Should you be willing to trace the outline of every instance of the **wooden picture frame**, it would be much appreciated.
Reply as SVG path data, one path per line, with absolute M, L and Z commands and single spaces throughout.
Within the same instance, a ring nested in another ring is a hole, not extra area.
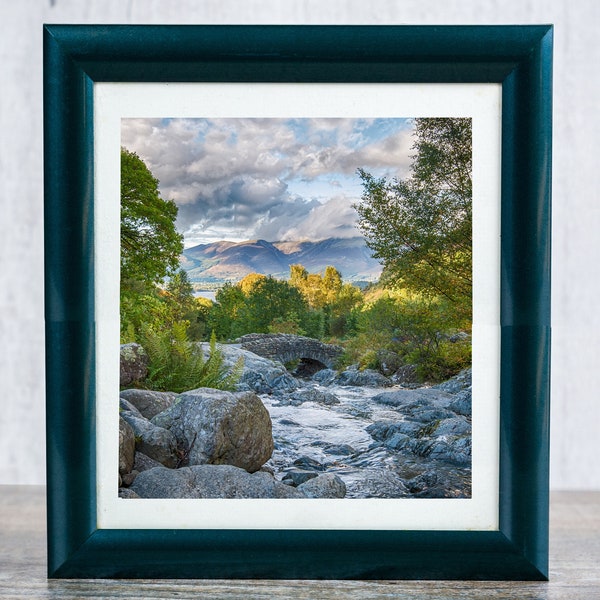
M 48 572 L 50 577 L 151 578 L 462 579 L 546 579 L 548 570 L 548 472 L 549 432 L 551 102 L 552 26 L 382 26 L 108 26 L 46 25 L 44 31 L 44 75 L 47 427 L 48 517 Z M 493 83 L 502 86 L 501 133 L 500 354 L 498 530 L 428 530 L 325 528 L 114 529 L 98 527 L 96 353 L 98 343 L 95 236 L 95 170 L 94 85 L 102 82 L 180 83 L 451 84 Z

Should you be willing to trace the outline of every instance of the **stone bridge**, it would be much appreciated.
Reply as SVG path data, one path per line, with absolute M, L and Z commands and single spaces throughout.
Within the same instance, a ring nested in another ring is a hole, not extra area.
M 324 368 L 334 368 L 336 361 L 343 352 L 342 348 L 335 345 L 322 343 L 318 340 L 302 336 L 289 334 L 248 334 L 240 338 L 242 348 L 265 358 L 278 361 L 284 364 L 299 360 L 301 364 L 295 373 L 299 375 L 310 375 Z

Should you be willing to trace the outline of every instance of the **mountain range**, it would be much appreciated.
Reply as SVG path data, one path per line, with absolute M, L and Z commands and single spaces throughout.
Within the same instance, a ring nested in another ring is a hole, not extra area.
M 203 244 L 185 249 L 180 259 L 181 266 L 186 271 L 191 282 L 197 284 L 207 283 L 216 284 L 228 281 L 237 282 L 247 274 L 255 272 L 283 279 L 289 277 L 289 266 L 295 264 L 301 264 L 311 273 L 322 272 L 329 264 L 339 270 L 345 281 L 376 281 L 379 277 L 382 269 L 380 263 L 371 256 L 371 252 L 362 237 L 330 238 L 314 242 L 304 241 L 269 242 L 264 240 L 251 240 L 242 242 L 220 241 L 208 244 Z

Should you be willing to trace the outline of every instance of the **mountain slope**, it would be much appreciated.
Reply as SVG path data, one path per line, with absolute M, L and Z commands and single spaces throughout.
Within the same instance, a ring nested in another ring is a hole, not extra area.
M 336 267 L 346 281 L 356 281 L 360 280 L 373 281 L 378 279 L 381 272 L 381 266 L 377 260 L 373 259 L 362 237 L 352 238 L 331 238 L 315 242 L 302 241 L 296 242 L 269 242 L 262 240 L 254 240 L 237 243 L 223 241 L 200 245 L 184 250 L 181 260 L 181 265 L 193 283 L 238 281 L 248 274 L 254 272 L 281 278 L 288 278 L 290 264 L 302 264 L 311 273 L 321 272 L 329 265 Z

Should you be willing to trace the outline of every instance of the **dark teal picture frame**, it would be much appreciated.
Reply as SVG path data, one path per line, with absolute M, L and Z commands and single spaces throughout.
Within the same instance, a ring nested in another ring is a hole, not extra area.
M 48 573 L 52 578 L 166 578 L 451 579 L 544 580 L 548 573 L 549 357 L 550 353 L 550 239 L 552 26 L 104 26 L 48 25 L 44 26 L 45 308 L 46 313 Z M 175 530 L 98 529 L 96 523 L 95 340 L 94 273 L 94 170 L 93 85 L 102 82 L 209 82 L 498 83 L 502 84 L 501 325 L 500 478 L 499 531 Z

